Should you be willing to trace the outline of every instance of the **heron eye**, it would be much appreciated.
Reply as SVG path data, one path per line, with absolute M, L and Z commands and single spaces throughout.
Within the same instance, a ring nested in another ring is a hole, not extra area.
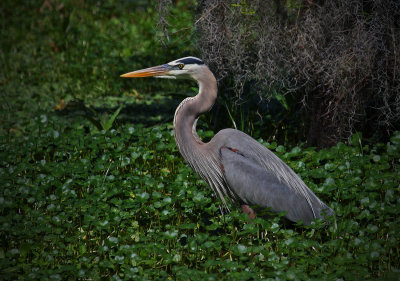
M 180 64 L 178 65 L 179 69 L 183 69 L 184 65 L 182 64 Z

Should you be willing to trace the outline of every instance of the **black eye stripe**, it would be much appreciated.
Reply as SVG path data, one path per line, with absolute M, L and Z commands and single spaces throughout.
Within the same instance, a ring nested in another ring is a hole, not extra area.
M 196 64 L 201 65 L 205 63 L 199 59 L 190 57 L 190 58 L 181 59 L 177 61 L 178 63 L 189 64 Z

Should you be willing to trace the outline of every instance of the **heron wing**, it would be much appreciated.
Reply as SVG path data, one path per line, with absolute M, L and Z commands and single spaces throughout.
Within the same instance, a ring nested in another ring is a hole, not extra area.
M 293 196 L 299 196 L 305 200 L 309 207 L 314 218 L 321 217 L 322 209 L 328 209 L 328 213 L 333 213 L 307 186 L 296 173 L 271 151 L 246 134 L 240 131 L 232 129 L 226 129 L 219 132 L 217 139 L 222 138 L 224 145 L 238 150 L 237 157 L 242 156 L 242 158 L 237 158 L 235 164 L 232 164 L 232 168 L 231 172 L 234 173 L 234 169 L 238 169 L 236 172 L 240 171 L 241 167 L 257 167 L 257 173 L 253 175 L 250 172 L 249 177 L 253 176 L 257 176 L 259 181 L 266 181 L 271 180 L 285 189 L 284 193 L 287 194 L 288 190 L 293 193 Z M 235 176 L 224 174 L 228 181 L 229 176 L 232 183 Z M 238 181 L 242 184 L 246 184 L 243 179 Z M 222 158 L 223 164 L 229 164 L 225 163 L 227 160 Z M 248 183 L 251 183 L 253 179 L 248 178 Z M 242 179 L 246 178 L 243 172 Z M 262 188 L 255 193 L 261 192 Z M 233 190 L 236 188 L 232 186 Z
M 314 216 L 312 211 L 305 197 L 295 191 L 282 182 L 272 173 L 267 171 L 250 159 L 247 158 L 239 152 L 235 152 L 224 147 L 221 151 L 221 159 L 223 166 L 225 178 L 229 186 L 238 196 L 243 202 L 249 205 L 255 205 L 266 208 L 270 208 L 275 212 L 286 212 L 285 216 L 292 221 L 302 221 L 309 225 Z

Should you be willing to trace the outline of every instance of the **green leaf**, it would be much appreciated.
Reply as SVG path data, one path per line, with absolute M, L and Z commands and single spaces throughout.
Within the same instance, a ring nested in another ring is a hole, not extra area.
M 121 110 L 123 107 L 123 105 L 120 105 L 118 109 L 112 114 L 112 116 L 107 119 L 105 119 L 105 118 L 101 120 L 101 124 L 103 129 L 107 131 L 110 130 L 115 120 L 119 114 Z

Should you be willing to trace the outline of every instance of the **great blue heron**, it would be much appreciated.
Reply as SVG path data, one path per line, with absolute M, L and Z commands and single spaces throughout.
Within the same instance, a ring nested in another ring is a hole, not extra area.
M 301 221 L 309 225 L 314 218 L 322 218 L 333 215 L 333 211 L 318 198 L 306 185 L 297 174 L 273 153 L 254 139 L 243 132 L 233 129 L 224 129 L 220 131 L 207 143 L 202 142 L 196 131 L 196 124 L 200 115 L 209 111 L 214 104 L 217 97 L 217 83 L 213 74 L 201 59 L 194 57 L 185 57 L 162 65 L 135 71 L 121 75 L 121 77 L 143 77 L 154 76 L 160 78 L 188 78 L 197 81 L 199 88 L 199 93 L 195 96 L 184 99 L 176 109 L 173 123 L 175 139 L 179 150 L 185 160 L 209 185 L 227 207 L 226 198 L 235 204 L 239 203 L 243 211 L 248 214 L 251 219 L 256 215 L 249 205 L 255 205 L 265 208 L 269 208 L 274 212 L 286 212 L 285 217 L 294 222 Z

